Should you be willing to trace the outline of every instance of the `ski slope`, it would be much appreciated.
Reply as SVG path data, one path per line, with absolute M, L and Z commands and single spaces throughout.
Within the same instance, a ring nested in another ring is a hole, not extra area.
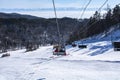
M 31 52 L 25 52 L 25 49 L 13 51 L 9 51 L 8 54 L 9 52 L 11 56 L 9 57 L 0 58 L 0 80 L 120 80 L 120 52 L 117 51 L 117 52 L 114 51 L 110 40 L 108 40 L 110 36 L 108 36 L 99 39 L 95 37 L 87 39 L 84 43 L 88 45 L 88 48 L 86 49 L 80 49 L 77 47 L 73 47 L 70 45 L 66 46 L 67 54 L 69 55 L 65 56 L 53 56 L 52 54 L 53 46 L 49 46 L 39 47 L 40 48 L 36 50 Z M 81 41 L 76 41 L 76 44 L 81 43 Z M 116 37 L 119 33 L 116 31 L 117 32 L 116 35 Z M 100 36 L 102 35 L 99 35 L 96 37 Z M 96 38 L 97 40 L 94 39 Z M 2 55 L 1 53 L 0 56 Z
M 120 75 L 120 52 L 114 52 L 112 48 L 109 46 L 108 48 L 110 49 L 106 49 L 105 46 L 110 45 L 110 43 L 105 41 L 102 42 L 88 43 L 88 48 L 86 49 L 79 49 L 78 47 L 74 47 L 74 48 L 69 46 L 67 49 L 67 53 L 70 55 L 64 56 L 53 56 L 52 53 L 52 46 L 40 47 L 38 50 L 30 52 L 25 52 L 25 50 L 10 51 L 11 56 L 10 57 L 0 58 L 0 80 L 119 80 L 120 78 L 119 73 Z M 103 49 L 105 48 L 106 50 Z

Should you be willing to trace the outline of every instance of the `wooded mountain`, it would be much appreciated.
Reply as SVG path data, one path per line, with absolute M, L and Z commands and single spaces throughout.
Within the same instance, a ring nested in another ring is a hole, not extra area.
M 11 18 L 24 18 L 31 19 L 35 19 L 39 18 L 39 17 L 28 15 L 24 15 L 16 13 L 0 13 L 0 18 L 8 19 Z
M 118 24 L 119 24 L 119 28 L 120 26 L 120 6 L 118 5 L 117 5 L 112 9 L 109 8 L 105 14 L 101 15 L 100 12 L 96 11 L 95 14 L 86 21 L 84 20 L 79 24 L 82 24 L 78 27 L 79 28 L 72 33 L 74 34 L 71 34 L 69 39 L 68 42 L 70 43 L 74 41 L 79 40 L 90 37 L 97 35 L 104 32 L 105 33 L 106 33 L 110 30 L 109 29 L 113 27 L 114 28 L 118 28 L 118 26 L 112 26 Z
M 9 14 L 7 13 L 0 13 L 0 48 L 1 52 L 3 52 L 9 49 L 22 48 L 24 47 L 29 48 L 38 47 L 38 45 L 40 45 L 53 44 L 58 43 L 59 40 L 57 28 L 55 20 L 55 18 L 46 19 L 28 15 L 22 15 L 14 13 Z M 70 43 L 74 41 L 79 40 L 97 35 L 101 33 L 106 32 L 107 33 L 111 27 L 112 27 L 116 28 L 117 27 L 112 25 L 120 24 L 120 6 L 118 5 L 117 5 L 112 9 L 109 8 L 106 13 L 102 15 L 97 11 L 96 11 L 94 15 L 88 19 L 79 19 L 79 20 L 71 18 L 66 17 L 58 19 L 60 31 L 60 34 L 62 42 L 66 41 L 64 42 Z
M 0 13 L 0 50 L 3 50 L 0 52 L 3 52 L 9 49 L 21 48 L 31 45 L 29 46 L 38 45 L 54 44 L 57 43 L 59 41 L 57 28 L 55 20 L 55 18 L 52 18 L 48 19 L 36 17 L 28 15 L 13 14 Z M 70 34 L 77 28 L 76 23 L 78 23 L 79 22 L 75 19 L 64 17 L 66 18 L 62 18 L 58 19 L 59 23 L 61 37 L 64 41 L 68 40 Z

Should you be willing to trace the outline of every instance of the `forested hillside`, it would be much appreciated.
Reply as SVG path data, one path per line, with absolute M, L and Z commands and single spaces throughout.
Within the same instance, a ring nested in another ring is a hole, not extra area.
M 57 28 L 55 20 L 55 18 L 46 19 L 28 15 L 22 15 L 14 13 L 10 14 L 4 13 L 0 13 L 0 48 L 1 52 L 7 51 L 9 49 L 21 48 L 26 47 L 35 47 L 39 45 L 54 44 L 58 42 L 59 41 Z M 100 12 L 96 11 L 94 15 L 88 19 L 75 19 L 66 17 L 58 19 L 60 30 L 60 32 L 62 40 L 68 43 L 70 43 L 74 41 L 79 40 L 96 35 L 101 33 L 106 32 L 112 27 L 114 27 L 111 25 L 115 25 L 120 23 L 120 6 L 118 5 L 117 5 L 112 9 L 107 9 L 107 13 L 103 14 L 100 14 Z
M 21 48 L 25 47 L 32 46 L 32 47 L 38 45 L 36 46 L 40 45 L 53 44 L 58 42 L 58 33 L 56 25 L 55 20 L 54 18 L 48 19 L 35 17 L 33 16 L 28 17 L 30 18 L 25 17 L 27 16 L 25 15 L 21 17 L 21 15 L 19 14 L 4 14 L 3 12 L 2 15 L 0 17 L 0 50 L 3 52 L 9 49 Z M 65 41 L 67 40 L 69 35 L 75 30 L 73 29 L 77 29 L 75 28 L 78 26 L 74 27 L 74 25 L 79 22 L 75 19 L 69 18 L 65 17 L 67 18 L 62 18 L 58 19 L 60 27 L 60 31 L 61 35 Z M 3 13 L 4 15 L 4 17 L 3 18 Z
M 88 21 L 83 20 L 81 23 L 81 26 L 79 26 L 79 29 L 75 30 L 73 34 L 71 35 L 70 36 L 69 41 L 67 42 L 72 42 L 76 40 L 85 39 L 83 38 L 91 37 L 98 34 L 105 32 L 109 32 L 108 31 L 112 26 L 113 28 L 113 25 L 119 24 L 120 22 L 120 6 L 118 5 L 117 5 L 112 9 L 108 8 L 107 11 L 107 13 L 103 14 L 103 15 L 99 13 L 101 12 L 96 11 L 94 15 L 88 19 Z M 115 26 L 114 26 L 115 29 L 117 27 Z

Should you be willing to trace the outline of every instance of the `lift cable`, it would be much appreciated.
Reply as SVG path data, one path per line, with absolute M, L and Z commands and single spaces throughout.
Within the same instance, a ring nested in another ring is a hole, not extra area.
M 87 29 L 91 27 L 93 25 L 99 21 L 98 19 L 97 21 L 96 21 L 90 25 L 88 26 L 90 27 L 84 28 L 89 22 L 89 21 L 85 24 L 81 30 L 83 30 L 80 32 L 83 32 Z M 97 11 L 99 12 L 108 1 L 109 0 L 106 0 L 102 5 Z
M 89 0 L 89 1 L 85 6 L 81 14 L 80 18 L 81 20 L 87 8 L 90 4 L 92 1 L 93 0 Z M 79 22 L 80 22 L 78 18 L 78 22 L 75 26 L 75 27 L 78 26 Z M 82 44 L 83 46 L 83 41 Z
M 87 8 L 91 2 L 93 0 L 89 0 L 89 1 L 85 7 L 84 8 L 82 13 L 81 14 L 80 18 L 79 17 L 78 22 L 75 26 L 75 27 L 78 26 L 78 25 L 80 21 L 79 19 L 82 19 L 83 16 Z M 83 4 L 83 6 L 84 6 L 84 5 Z
M 82 13 L 80 18 L 81 20 L 87 8 L 91 2 L 93 0 L 89 0 L 89 1 L 83 10 L 83 11 Z

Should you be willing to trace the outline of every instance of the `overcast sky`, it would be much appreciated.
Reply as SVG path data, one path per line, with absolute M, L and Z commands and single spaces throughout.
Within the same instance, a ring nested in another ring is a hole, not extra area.
M 52 2 L 52 0 L 0 0 L 0 12 L 15 13 L 27 14 L 41 17 L 49 18 L 54 17 L 53 7 Z M 57 9 L 57 13 L 58 17 L 68 17 L 79 18 L 83 9 L 85 6 L 89 1 L 90 0 L 55 0 L 55 4 Z M 83 14 L 84 19 L 85 17 L 89 17 L 93 15 L 92 14 L 106 1 L 104 0 L 92 0 L 92 1 L 88 7 L 84 15 Z M 108 0 L 108 2 L 107 3 L 104 7 L 103 9 L 102 7 L 101 13 L 105 13 L 106 12 L 105 9 L 107 6 L 107 4 L 108 4 L 110 8 L 113 8 L 115 5 L 120 3 L 120 0 Z

